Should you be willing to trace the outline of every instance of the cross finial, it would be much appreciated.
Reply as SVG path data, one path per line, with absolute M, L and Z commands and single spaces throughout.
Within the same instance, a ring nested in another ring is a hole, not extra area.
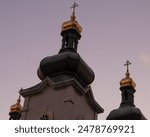
M 75 1 L 71 8 L 72 10 L 73 8 L 73 16 L 75 13 L 75 8 L 79 6 L 79 4 L 78 6 L 76 2 Z
M 129 73 L 129 65 L 133 64 L 131 63 L 128 59 L 124 65 L 125 66 L 127 66 L 127 73 Z

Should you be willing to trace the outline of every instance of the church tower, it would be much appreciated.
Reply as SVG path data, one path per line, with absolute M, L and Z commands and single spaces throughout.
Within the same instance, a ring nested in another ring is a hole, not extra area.
M 90 85 L 93 81 L 95 76 L 92 70 L 85 62 L 80 56 L 77 51 L 78 47 L 78 42 L 81 37 L 82 28 L 76 20 L 75 9 L 78 6 L 75 2 L 73 6 L 72 5 L 73 12 L 69 21 L 63 23 L 61 28 L 62 44 L 61 48 L 58 54 L 53 56 L 49 56 L 45 58 L 41 61 L 37 72 L 38 76 L 41 80 L 39 84 L 27 89 L 22 89 L 19 94 L 25 98 L 25 99 L 21 116 L 21 120 L 41 120 L 39 119 L 48 120 L 74 120 L 81 119 L 92 120 L 97 119 L 98 114 L 103 112 L 103 108 L 95 101 L 92 90 Z
M 127 66 L 127 68 L 126 77 L 121 80 L 120 83 L 120 89 L 122 93 L 121 95 L 122 97 L 122 101 L 119 108 L 111 111 L 107 118 L 107 120 L 144 120 L 146 119 L 140 110 L 140 109 L 135 107 L 134 100 L 134 93 L 136 92 L 135 88 L 136 84 L 135 83 L 130 76 L 129 69 L 129 65 L 131 65 L 131 63 L 127 60 L 126 64 L 123 66 Z

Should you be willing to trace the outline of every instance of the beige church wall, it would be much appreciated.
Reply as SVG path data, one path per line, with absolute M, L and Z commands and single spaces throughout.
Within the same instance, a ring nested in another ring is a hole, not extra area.
M 77 117 L 78 115 L 78 119 L 82 118 L 85 119 L 89 120 L 91 119 L 95 119 L 97 118 L 97 114 L 93 109 L 90 104 L 89 100 L 88 99 L 85 95 L 83 95 L 81 96 L 78 92 L 80 91 L 78 91 L 73 87 L 69 87 L 73 89 L 75 94 L 74 95 L 75 104 L 74 107 L 75 112 L 74 112 Z
M 27 119 L 31 120 L 40 119 L 40 117 L 44 114 L 48 114 L 50 118 L 51 119 L 55 119 L 59 120 L 60 119 L 65 120 L 65 119 L 69 120 L 74 119 L 95 119 L 97 116 L 90 105 L 85 96 L 81 96 L 76 89 L 72 86 L 66 86 L 68 87 L 54 89 L 48 85 L 43 88 L 41 93 L 33 96 L 33 95 L 29 97 L 29 99 L 26 98 L 25 100 L 24 107 L 24 111 L 22 114 L 22 119 Z

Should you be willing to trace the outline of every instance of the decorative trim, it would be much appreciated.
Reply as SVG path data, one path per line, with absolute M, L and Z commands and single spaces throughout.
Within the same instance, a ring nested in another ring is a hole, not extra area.
M 67 102 L 71 102 L 69 103 L 74 104 L 74 101 L 71 99 L 67 99 L 63 101 L 66 103 Z

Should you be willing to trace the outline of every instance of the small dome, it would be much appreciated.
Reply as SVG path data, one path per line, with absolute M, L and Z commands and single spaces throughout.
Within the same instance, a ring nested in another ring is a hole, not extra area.
M 20 103 L 21 102 L 20 97 L 19 95 L 19 97 L 16 104 L 12 105 L 10 108 L 10 112 L 21 112 L 22 111 L 22 107 Z
M 130 75 L 128 71 L 126 74 L 126 77 L 121 80 L 120 82 L 120 86 L 123 87 L 131 86 L 132 87 L 135 89 L 136 85 L 134 81 L 133 81 L 131 77 L 130 79 Z
M 75 19 L 76 19 L 76 17 L 73 13 L 73 15 L 71 15 L 71 17 L 70 21 L 64 22 L 62 25 L 61 30 L 64 31 L 69 29 L 73 29 L 77 30 L 77 32 L 81 33 L 82 32 L 82 28 L 79 24 Z

